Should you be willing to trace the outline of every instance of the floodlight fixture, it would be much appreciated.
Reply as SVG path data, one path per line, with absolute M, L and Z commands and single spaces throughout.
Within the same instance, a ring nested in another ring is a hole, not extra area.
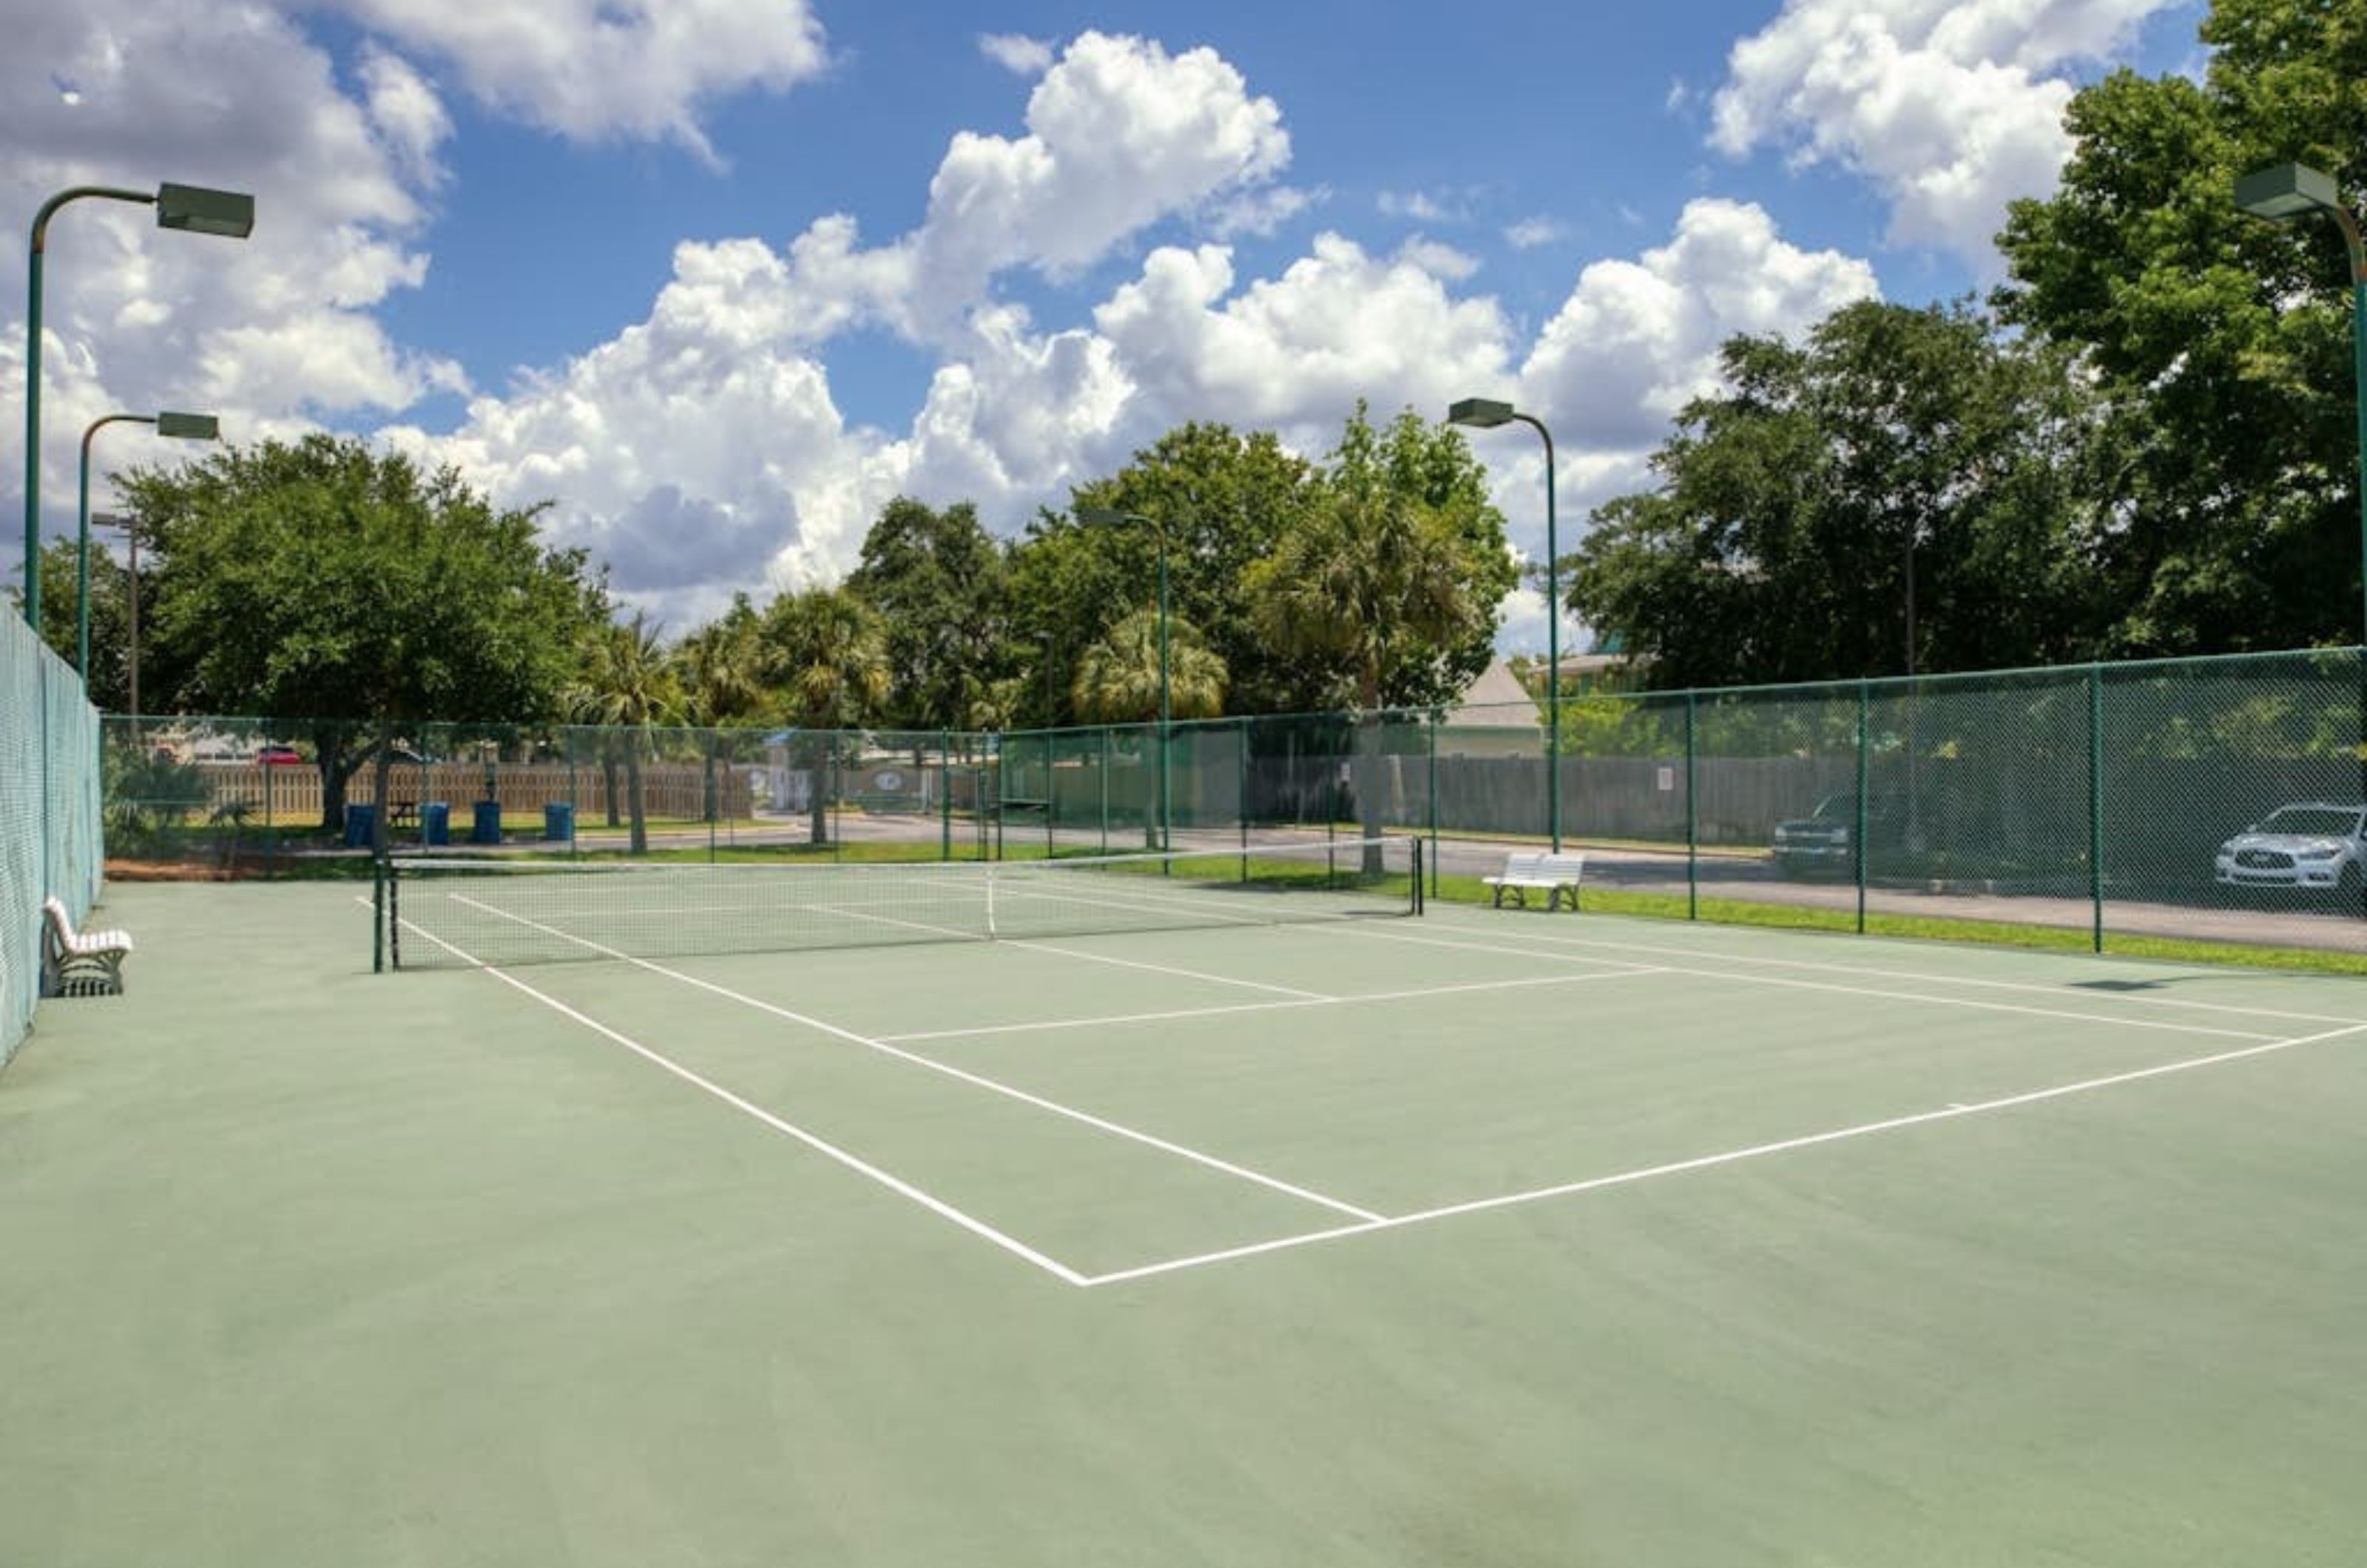
M 176 438 L 211 440 L 219 438 L 219 421 L 216 415 L 166 411 L 151 416 L 119 412 L 103 416 L 88 424 L 81 440 L 77 547 L 77 669 L 87 693 L 89 662 L 89 533 L 93 519 L 90 508 L 90 478 L 92 444 L 100 429 L 119 422 L 151 424 L 160 435 Z
M 31 224 L 28 289 L 26 376 L 25 586 L 23 608 L 27 621 L 39 629 L 40 604 L 40 403 L 43 278 L 48 224 L 59 209 L 73 200 L 88 197 L 150 205 L 155 209 L 160 228 L 243 240 L 253 232 L 255 203 L 250 194 L 164 182 L 153 193 L 114 186 L 77 186 L 56 193 L 40 207 Z
M 1552 851 L 1558 853 L 1562 847 L 1561 783 L 1559 620 L 1561 614 L 1558 592 L 1554 442 L 1547 427 L 1534 416 L 1520 412 L 1509 401 L 1470 397 L 1452 403 L 1446 419 L 1449 424 L 1489 430 L 1517 422 L 1531 425 L 1543 439 L 1546 457 L 1546 571 L 1548 621 L 1547 736 L 1547 829 Z

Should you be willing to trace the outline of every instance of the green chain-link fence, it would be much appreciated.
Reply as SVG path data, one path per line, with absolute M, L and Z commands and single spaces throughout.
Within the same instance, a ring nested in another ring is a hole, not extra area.
M 8 1059 L 30 1026 L 40 988 L 42 907 L 45 897 L 57 896 L 77 923 L 86 917 L 100 891 L 99 721 L 72 668 L 45 648 L 18 616 L 0 615 L 0 1063 Z
M 1415 831 L 1431 837 L 1433 877 L 1468 891 L 1511 851 L 1559 837 L 1588 855 L 1588 897 L 1637 911 L 1864 926 L 1875 916 L 1920 916 L 2044 926 L 2089 935 L 2153 935 L 2367 951 L 2360 655 L 2336 650 L 1874 682 L 1564 698 L 1557 758 L 1543 705 L 1181 722 L 1162 743 L 1155 724 L 1006 734 L 420 725 L 391 738 L 383 779 L 362 727 L 343 722 L 108 719 L 108 852 L 120 857 L 208 858 L 269 874 L 315 855 L 361 852 L 381 829 L 393 845 L 527 845 L 579 852 L 771 847 L 803 854 L 972 859 Z

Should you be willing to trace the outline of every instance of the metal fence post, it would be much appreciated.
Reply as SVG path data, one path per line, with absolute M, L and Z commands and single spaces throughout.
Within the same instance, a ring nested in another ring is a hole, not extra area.
M 1695 692 L 1688 690 L 1685 694 L 1686 829 L 1688 887 L 1688 920 L 1699 920 L 1699 852 L 1697 700 Z
M 2089 795 L 2090 818 L 2089 857 L 2091 906 L 2091 951 L 2100 954 L 2104 951 L 2104 929 L 2102 861 L 2104 849 L 2102 671 L 2101 665 L 2091 664 L 2088 671 L 2090 721 Z
M 1427 773 L 1426 781 L 1428 837 L 1429 842 L 1428 870 L 1431 893 L 1434 896 L 1438 890 L 1439 831 L 1438 775 L 1438 733 L 1442 710 L 1434 706 L 1428 711 L 1428 724 L 1426 731 Z
M 1855 803 L 1852 846 L 1856 888 L 1856 932 L 1863 935 L 1866 929 L 1867 865 L 1869 859 L 1867 839 L 1867 794 L 1869 775 L 1871 682 L 1862 678 L 1858 683 L 1859 701 L 1857 728 Z

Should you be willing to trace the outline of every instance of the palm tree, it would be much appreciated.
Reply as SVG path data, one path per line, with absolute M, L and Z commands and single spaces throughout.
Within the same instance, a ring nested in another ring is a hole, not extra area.
M 1127 614 L 1082 653 L 1070 694 L 1080 717 L 1089 723 L 1155 722 L 1159 718 L 1161 675 L 1156 610 L 1148 608 Z M 1191 622 L 1171 615 L 1168 625 L 1169 714 L 1177 718 L 1214 717 L 1221 715 L 1229 675 L 1225 662 Z
M 628 773 L 630 852 L 647 852 L 647 829 L 640 762 L 651 728 L 674 718 L 681 710 L 682 690 L 675 660 L 664 649 L 659 628 L 650 624 L 644 612 L 636 612 L 630 623 L 607 623 L 590 628 L 581 648 L 578 677 L 564 692 L 562 701 L 573 720 L 629 733 L 619 738 L 603 737 L 604 753 L 613 739 L 621 739 Z
M 1319 502 L 1247 576 L 1255 619 L 1263 634 L 1285 651 L 1334 662 L 1365 712 L 1376 711 L 1399 673 L 1425 665 L 1441 648 L 1489 635 L 1494 608 L 1474 593 L 1470 538 L 1449 513 L 1382 481 L 1375 482 L 1353 469 L 1327 487 Z M 1378 726 L 1360 725 L 1358 797 L 1367 840 L 1379 837 L 1381 795 L 1370 750 L 1380 739 Z M 1376 842 L 1365 850 L 1365 871 L 1377 874 L 1381 856 Z
M 843 588 L 818 588 L 776 598 L 764 613 L 759 634 L 764 671 L 781 691 L 787 716 L 796 726 L 824 732 L 811 748 L 811 841 L 828 841 L 826 772 L 832 754 L 832 732 L 862 728 L 890 692 L 891 675 L 884 638 L 875 616 L 863 601 Z
M 1085 723 L 1156 722 L 1160 716 L 1161 671 L 1157 610 L 1144 608 L 1124 616 L 1082 655 L 1072 688 L 1072 704 Z M 1227 665 L 1191 622 L 1170 615 L 1168 622 L 1167 678 L 1169 716 L 1184 719 L 1220 716 L 1229 678 Z M 1145 816 L 1145 845 L 1158 846 L 1161 824 L 1155 807 Z
M 758 616 L 744 595 L 738 595 L 725 615 L 685 637 L 674 652 L 685 688 L 685 721 L 697 728 L 705 768 L 704 800 L 708 821 L 718 818 L 717 769 L 729 743 L 728 727 L 754 722 L 771 703 Z

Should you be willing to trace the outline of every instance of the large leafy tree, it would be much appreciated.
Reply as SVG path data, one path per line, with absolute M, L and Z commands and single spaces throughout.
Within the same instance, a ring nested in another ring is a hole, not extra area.
M 1050 639 L 1054 661 L 1066 671 L 1077 668 L 1086 649 L 1104 642 L 1122 621 L 1155 601 L 1158 553 L 1163 534 L 1168 560 L 1171 622 L 1195 626 L 1225 672 L 1234 711 L 1278 711 L 1300 705 L 1306 694 L 1302 667 L 1260 634 L 1246 585 L 1247 574 L 1308 508 L 1318 475 L 1311 463 L 1284 449 L 1272 433 L 1239 433 L 1220 423 L 1190 423 L 1169 431 L 1112 478 L 1081 486 L 1073 494 L 1074 506 L 1113 510 L 1150 520 L 1126 528 L 1088 527 L 1048 518 L 1014 564 L 1023 616 Z
M 2215 0 L 2200 30 L 2212 53 L 2203 80 L 2118 73 L 2078 92 L 2066 119 L 2076 147 L 2052 198 L 2016 203 L 2000 241 L 2013 276 L 1998 298 L 2008 321 L 2077 348 L 2131 412 L 2120 440 L 2127 459 L 2112 488 L 2122 514 L 2099 559 L 2122 609 L 2111 632 L 2114 650 L 2172 653 L 2358 640 L 2360 556 L 2347 268 L 2338 230 L 2323 218 L 2278 226 L 2241 213 L 2232 204 L 2233 179 L 2254 166 L 2296 159 L 2332 173 L 2354 202 L 2367 177 L 2367 5 L 2359 0 Z
M 1426 427 L 1409 412 L 1384 433 L 1374 430 L 1359 406 L 1311 506 L 1246 575 L 1259 626 L 1277 649 L 1302 660 L 1321 694 L 1342 695 L 1359 708 L 1431 705 L 1451 699 L 1486 664 L 1499 602 L 1515 579 L 1499 517 L 1486 502 L 1476 468 L 1455 430 Z M 1368 838 L 1377 835 L 1378 793 L 1367 773 L 1359 789 Z M 1368 852 L 1368 866 L 1377 870 L 1377 846 Z
M 349 438 L 319 434 L 217 452 L 188 467 L 134 470 L 121 485 L 158 567 L 153 604 L 143 601 L 143 665 L 151 645 L 188 672 L 177 697 L 186 707 L 256 716 L 310 729 L 324 782 L 324 827 L 341 825 L 346 780 L 360 762 L 431 721 L 517 722 L 547 716 L 571 671 L 578 634 L 602 598 L 579 551 L 546 548 L 538 536 L 538 508 L 498 510 L 448 468 L 425 472 L 408 457 Z
M 2090 563 L 2110 528 L 2095 496 L 2107 431 L 2106 412 L 2056 350 L 2000 335 L 1986 317 L 1965 306 L 1905 307 L 1867 301 L 1835 311 L 1797 344 L 1775 338 L 1738 337 L 1722 353 L 1726 390 L 1690 404 L 1653 461 L 1659 486 L 1600 507 L 1570 575 L 1569 601 L 1596 628 L 1616 636 L 1664 686 L 1799 681 L 2047 662 L 2090 652 L 2104 612 Z
M 1409 412 L 1384 432 L 1373 428 L 1360 405 L 1308 507 L 1244 576 L 1260 636 L 1298 664 L 1297 681 L 1309 706 L 1421 706 L 1450 701 L 1487 665 L 1498 604 L 1517 579 L 1498 514 L 1486 500 L 1483 473 L 1455 429 L 1428 426 Z
M 939 511 L 900 496 L 889 503 L 865 539 L 859 564 L 844 586 L 875 609 L 892 682 L 886 705 L 889 722 L 912 728 L 957 729 L 969 728 L 994 676 L 1003 644 L 1004 588 L 1002 549 L 980 525 L 972 503 L 961 502 Z
M 105 712 L 130 713 L 130 604 L 128 566 L 94 542 L 89 560 L 90 700 Z M 40 568 L 45 588 L 40 612 L 40 634 L 50 647 L 71 664 L 76 657 L 80 640 L 78 620 L 78 547 L 73 539 L 58 539 L 43 545 Z M 157 708 L 166 702 L 171 677 L 156 661 L 153 647 L 142 649 L 142 696 L 143 705 Z M 141 562 L 143 593 L 153 591 L 153 574 L 149 561 Z

